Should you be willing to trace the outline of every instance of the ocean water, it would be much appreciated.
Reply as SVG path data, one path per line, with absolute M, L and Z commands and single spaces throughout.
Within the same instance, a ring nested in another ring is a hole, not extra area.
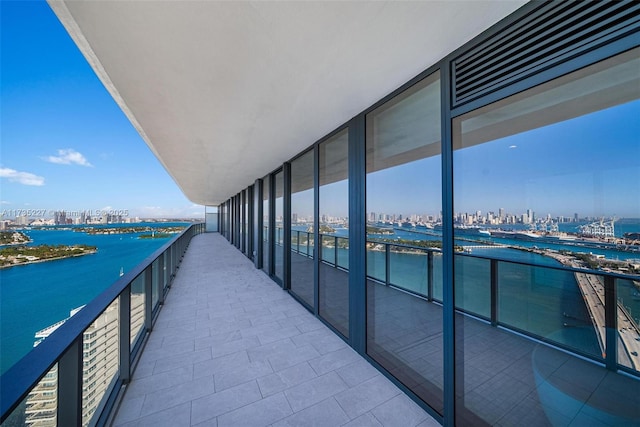
M 121 268 L 126 272 L 134 267 L 172 238 L 139 239 L 138 234 L 93 235 L 67 230 L 49 229 L 47 230 L 25 230 L 33 241 L 30 245 L 47 244 L 83 244 L 95 246 L 99 249 L 96 254 L 79 257 L 14 267 L 0 270 L 0 372 L 4 372 L 28 352 L 33 346 L 35 332 L 68 317 L 71 310 L 86 304 L 119 279 Z M 151 223 L 150 226 L 163 226 L 186 225 L 182 223 Z

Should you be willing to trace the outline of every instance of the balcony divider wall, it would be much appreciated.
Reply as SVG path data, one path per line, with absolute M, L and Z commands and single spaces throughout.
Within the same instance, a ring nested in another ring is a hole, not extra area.
M 639 332 L 633 280 L 640 282 L 639 272 L 607 271 L 548 260 L 570 256 L 548 242 L 550 250 L 501 236 L 499 227 L 544 223 L 530 211 L 509 223 L 501 205 L 482 212 L 473 204 L 497 196 L 522 196 L 509 210 L 530 209 L 526 204 L 550 199 L 581 203 L 579 184 L 567 193 L 552 184 L 566 172 L 577 183 L 587 176 L 589 205 L 600 208 L 630 199 L 625 216 L 639 217 L 640 173 L 640 141 L 636 123 L 640 108 L 639 60 L 640 6 L 632 2 L 531 2 L 336 129 L 254 185 L 252 232 L 262 250 L 256 263 L 362 355 L 444 425 L 557 424 L 586 421 L 588 416 L 615 424 L 640 422 L 640 394 L 619 391 L 638 389 L 640 363 L 626 334 Z M 581 129 L 600 135 L 606 147 L 627 147 L 622 158 L 600 157 L 613 166 L 572 162 L 588 137 Z M 589 302 L 575 313 L 566 310 L 589 298 L 582 283 L 590 283 L 596 293 L 602 288 L 602 326 L 589 327 Z M 538 167 L 503 173 L 522 151 Z M 562 134 L 553 134 L 561 124 L 583 117 L 579 126 Z M 584 381 L 595 376 L 615 386 L 607 391 Z M 236 203 L 230 203 L 230 229 L 237 227 Z M 571 395 L 570 386 L 582 387 L 590 396 Z M 416 202 L 412 212 L 401 212 L 400 203 Z M 297 261 L 314 261 L 301 276 Z M 554 315 L 560 329 L 555 332 L 545 326 Z M 534 142 L 514 138 L 536 131 Z M 610 251 L 635 251 L 630 243 L 625 250 L 607 245 Z M 586 336 L 595 344 L 580 349 Z M 541 195 L 532 188 L 548 183 Z M 557 139 L 555 149 L 547 146 L 551 137 Z M 554 311 L 549 307 L 560 300 L 562 307 Z M 563 235 L 556 229 L 541 233 Z M 627 198 L 615 186 L 626 188 Z M 233 243 L 235 234 L 224 233 Z

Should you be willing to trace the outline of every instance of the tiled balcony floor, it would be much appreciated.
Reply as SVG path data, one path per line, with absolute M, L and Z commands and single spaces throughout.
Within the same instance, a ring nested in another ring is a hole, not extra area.
M 435 426 L 439 424 L 263 273 L 218 234 L 202 234 L 193 239 L 144 351 L 115 419 L 116 426 L 300 426 Z

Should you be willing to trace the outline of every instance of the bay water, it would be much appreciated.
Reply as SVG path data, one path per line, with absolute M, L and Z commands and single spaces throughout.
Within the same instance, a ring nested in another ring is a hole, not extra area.
M 83 244 L 97 247 L 97 253 L 83 256 L 0 269 L 0 372 L 3 373 L 34 347 L 34 333 L 68 317 L 70 311 L 88 303 L 120 278 L 121 269 L 126 273 L 174 237 L 140 239 L 139 235 L 149 233 L 103 234 L 89 234 L 85 232 L 75 232 L 70 229 L 52 228 L 23 230 L 33 241 L 28 245 L 48 244 L 53 245 L 66 245 Z M 153 227 L 188 225 L 184 223 L 150 223 L 146 224 L 125 224 L 121 226 L 128 227 L 147 225 Z M 117 226 L 111 223 L 109 227 Z

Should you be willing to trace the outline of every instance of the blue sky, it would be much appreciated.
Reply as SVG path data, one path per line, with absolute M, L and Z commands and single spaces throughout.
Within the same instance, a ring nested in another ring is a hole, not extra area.
M 129 210 L 130 216 L 151 217 L 203 217 L 204 207 L 189 202 L 134 129 L 98 79 L 49 7 L 45 2 L 11 2 L 1 1 L 1 85 L 0 212 L 18 209 L 67 210 L 101 210 L 107 208 Z
M 539 219 L 549 214 L 554 218 L 559 216 L 572 217 L 576 212 L 581 217 L 615 217 L 640 218 L 640 104 L 638 100 L 486 143 L 454 151 L 454 210 L 458 213 L 493 212 L 497 214 L 501 207 L 507 213 L 519 216 L 531 208 Z M 417 214 L 439 215 L 441 208 L 441 156 L 433 156 L 367 174 L 367 212 L 408 215 Z M 336 216 L 346 216 L 348 209 L 346 180 L 322 188 L 320 213 Z M 312 206 L 312 192 L 295 195 L 293 207 L 300 216 L 309 216 L 313 212 L 300 206 Z

